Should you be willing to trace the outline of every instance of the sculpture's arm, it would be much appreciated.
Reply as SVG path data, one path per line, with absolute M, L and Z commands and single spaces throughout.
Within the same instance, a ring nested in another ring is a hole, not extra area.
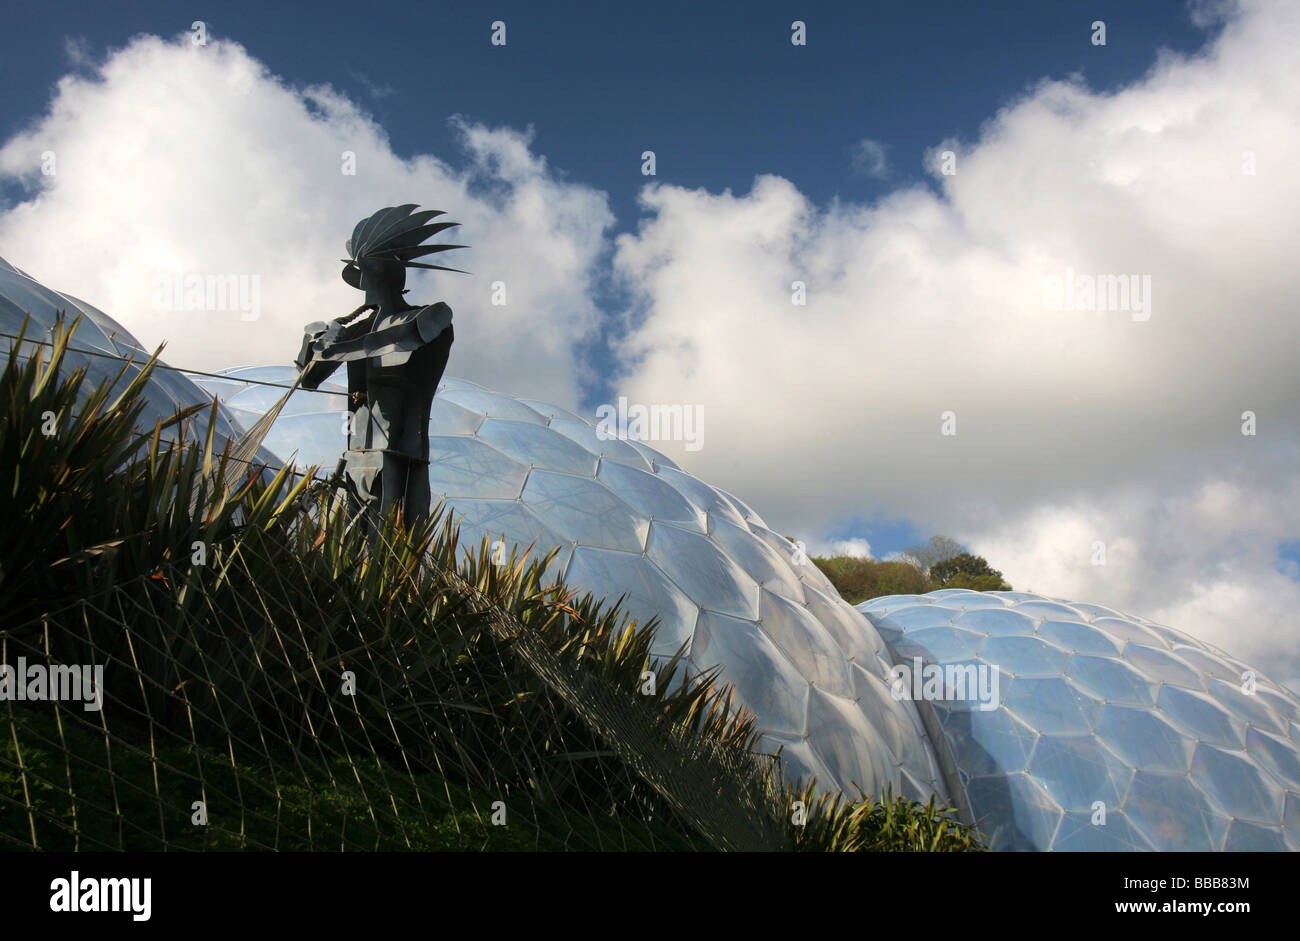
M 317 355 L 326 352 L 334 345 L 352 340 L 367 334 L 373 323 L 375 308 L 364 305 L 351 313 L 328 322 L 313 322 L 305 327 L 303 342 L 295 362 L 297 366 L 305 371 L 301 384 L 304 388 L 315 389 L 337 369 L 340 361 L 323 360 Z M 357 318 L 363 311 L 370 311 L 369 316 Z
M 452 310 L 446 303 L 440 301 L 421 310 L 417 316 L 416 321 L 421 340 L 429 343 L 450 326 L 452 321 Z

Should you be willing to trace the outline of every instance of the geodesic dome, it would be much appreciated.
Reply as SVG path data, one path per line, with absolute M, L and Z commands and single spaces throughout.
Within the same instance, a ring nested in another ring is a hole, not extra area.
M 1099 605 L 1068 602 L 1028 593 L 945 590 L 928 594 L 880 597 L 858 605 L 886 639 L 899 662 L 945 665 L 982 665 L 999 671 L 997 708 L 985 710 L 972 698 L 930 701 L 941 729 L 940 760 L 954 764 L 969 807 L 995 849 L 1076 850 L 1300 850 L 1300 698 L 1217 649 L 1167 627 Z
M 654 652 L 669 656 L 685 643 L 695 672 L 719 666 L 741 702 L 758 716 L 768 751 L 781 750 L 789 775 L 818 778 L 819 784 L 878 795 L 885 787 L 920 800 L 948 795 L 914 705 L 889 696 L 889 653 L 870 623 L 843 601 L 827 579 L 741 500 L 694 477 L 639 440 L 600 439 L 593 424 L 555 405 L 495 393 L 466 380 L 445 378 L 434 399 L 430 422 L 430 478 L 434 499 L 443 498 L 461 527 L 463 546 L 501 540 L 506 548 L 535 546 L 535 555 L 560 547 L 548 575 L 562 576 L 569 586 L 611 600 L 626 594 L 625 607 L 638 620 L 661 617 Z M 333 469 L 345 445 L 346 386 L 327 382 L 319 390 L 294 392 L 264 442 L 285 461 Z M 220 397 L 236 420 L 251 425 L 283 392 L 273 387 L 246 385 L 245 378 L 291 385 L 297 373 L 289 366 L 226 369 L 221 379 L 195 377 L 195 381 Z
M 16 336 L 20 331 L 26 315 L 31 314 L 25 340 L 16 356 L 25 361 L 37 348 L 32 341 L 51 342 L 57 312 L 65 311 L 69 324 L 79 313 L 82 317 L 65 356 L 65 373 L 78 366 L 86 368 L 86 377 L 81 389 L 82 398 L 102 382 L 113 379 L 124 366 L 123 358 L 134 356 L 134 361 L 112 389 L 120 392 L 139 372 L 139 366 L 150 357 L 130 333 L 98 309 L 74 297 L 51 290 L 0 258 L 0 332 Z M 160 364 L 154 368 L 144 398 L 146 405 L 140 419 L 141 430 L 151 430 L 156 422 L 170 417 L 185 406 L 210 403 L 211 397 L 179 373 Z M 215 434 L 219 447 L 221 440 L 238 434 L 235 423 L 219 409 Z M 203 440 L 209 414 L 202 410 L 191 418 L 189 426 L 191 440 Z M 8 354 L 16 340 L 0 336 L 0 347 Z M 168 430 L 161 436 L 166 440 L 175 440 Z M 260 456 L 269 462 L 273 457 L 264 451 Z
M 487 538 L 542 551 L 561 548 L 551 570 L 574 587 L 612 600 L 622 594 L 633 617 L 662 619 L 656 652 L 669 654 L 685 641 L 694 670 L 719 666 L 741 702 L 758 715 L 768 750 L 781 749 L 790 776 L 817 776 L 821 785 L 879 794 L 887 784 L 907 796 L 951 802 L 979 823 L 996 849 L 1300 849 L 1300 698 L 1217 649 L 1160 625 L 1107 608 L 1017 592 L 949 591 L 877 598 L 852 609 L 823 576 L 741 500 L 692 476 L 641 441 L 601 440 L 590 422 L 555 406 L 495 393 L 464 380 L 446 379 L 432 402 L 430 482 L 460 522 L 465 545 Z M 236 368 L 219 378 L 191 376 L 159 367 L 146 388 L 145 426 L 188 405 L 220 398 L 218 437 L 235 436 L 264 413 L 283 391 L 248 380 L 290 385 L 297 374 L 286 366 Z M 56 308 L 86 314 L 71 347 L 116 356 L 147 357 L 127 331 L 91 305 L 47 289 L 0 259 L 0 331 L 17 333 L 26 311 L 33 315 L 28 337 L 48 340 Z M 344 446 L 345 387 L 327 382 L 319 392 L 295 392 L 268 434 L 261 457 L 333 469 Z M 918 662 L 923 666 L 981 666 L 998 672 L 998 695 L 986 711 L 971 701 L 894 698 L 894 665 Z M 68 362 L 86 367 L 92 384 L 116 374 L 120 360 L 70 351 Z

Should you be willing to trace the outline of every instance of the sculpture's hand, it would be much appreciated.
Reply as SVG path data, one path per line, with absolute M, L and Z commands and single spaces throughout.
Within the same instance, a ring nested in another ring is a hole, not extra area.
M 363 304 L 351 313 L 335 319 L 333 322 L 344 325 L 366 311 L 376 312 L 378 309 L 375 305 Z
M 295 361 L 299 369 L 306 370 L 302 382 L 303 388 L 314 389 L 337 368 L 338 363 L 326 363 L 316 362 L 319 354 L 335 344 L 365 334 L 369 330 L 371 317 L 353 322 L 363 312 L 369 311 L 373 314 L 376 309 L 373 305 L 362 305 L 351 313 L 327 322 L 314 322 L 306 325 L 301 349 Z

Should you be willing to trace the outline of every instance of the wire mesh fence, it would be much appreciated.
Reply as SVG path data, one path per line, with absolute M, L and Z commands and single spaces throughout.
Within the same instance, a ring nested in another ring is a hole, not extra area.
M 51 347 L 9 359 L 0 378 L 0 460 L 12 476 L 0 493 L 0 820 L 0 848 L 38 850 L 228 850 L 545 849 L 594 850 L 973 848 L 975 841 L 939 808 L 849 799 L 784 779 L 776 756 L 758 754 L 756 723 L 712 672 L 687 676 L 684 656 L 653 658 L 655 623 L 631 624 L 620 606 L 542 580 L 552 558 L 493 552 L 487 539 L 463 551 L 449 513 L 408 529 L 396 516 L 364 522 L 332 482 L 234 461 L 214 443 L 215 403 L 201 434 L 185 429 L 186 412 L 160 419 L 142 443 L 140 422 L 151 363 L 83 389 L 84 369 L 61 372 L 71 330 L 58 325 Z
M 393 518 L 358 527 L 346 500 L 319 481 L 229 461 L 210 435 L 165 435 L 161 420 L 143 448 L 138 429 L 149 365 L 85 389 L 83 369 L 60 372 L 72 330 L 58 329 L 50 347 L 9 359 L 4 371 L 0 454 L 14 476 L 0 502 L 0 710 L 0 846 L 40 849 L 380 849 L 429 848 L 676 849 L 768 845 L 773 838 L 768 780 L 745 750 L 750 730 L 706 684 L 689 693 L 678 662 L 650 670 L 650 629 L 633 629 L 619 611 L 540 580 L 547 560 L 457 552 L 458 534 L 447 520 L 409 531 Z M 760 810 L 756 820 L 728 819 L 745 806 Z
M 361 611 L 308 566 L 255 558 L 251 539 L 228 551 L 216 545 L 202 565 L 171 565 L 0 632 L 0 661 L 14 670 L 4 708 L 8 729 L 0 755 L 0 842 L 39 849 L 398 849 L 437 848 L 602 849 L 777 848 L 782 838 L 772 819 L 772 795 L 753 785 L 754 760 L 682 732 L 690 727 L 581 664 L 589 654 L 608 654 L 608 625 L 587 639 L 589 651 L 564 646 L 502 611 L 460 576 L 432 564 L 411 570 L 407 589 Z M 553 636 L 569 635 L 591 615 L 557 590 L 536 602 L 555 606 Z M 643 671 L 637 684 L 672 683 L 666 674 Z M 416 599 L 434 599 L 431 610 L 412 611 Z M 511 559 L 515 577 L 526 567 Z

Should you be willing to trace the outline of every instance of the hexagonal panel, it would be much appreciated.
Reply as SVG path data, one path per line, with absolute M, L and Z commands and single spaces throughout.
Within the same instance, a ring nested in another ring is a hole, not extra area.
M 1286 723 L 1273 709 L 1257 688 L 1252 692 L 1247 692 L 1240 684 L 1226 683 L 1216 678 L 1211 678 L 1208 682 L 1208 696 L 1236 719 L 1249 722 L 1256 727 L 1265 729 L 1282 735 L 1286 734 Z
M 1070 654 L 1037 637 L 1012 635 L 987 637 L 979 649 L 980 659 L 996 666 L 1003 671 L 1017 677 L 1039 677 L 1061 675 L 1070 659 Z
M 1118 656 L 1123 645 L 1104 632 L 1077 621 L 1069 621 L 1046 619 L 1037 628 L 1037 636 L 1068 652 L 1113 657 Z
M 1223 814 L 1212 807 L 1207 798 L 1186 776 L 1138 770 L 1134 776 L 1124 810 L 1130 822 L 1158 851 L 1205 851 L 1221 849 L 1229 822 Z
M 1163 715 L 1176 726 L 1199 741 L 1213 743 L 1230 747 L 1239 747 L 1244 745 L 1245 724 L 1232 718 L 1222 707 L 1206 695 L 1173 687 L 1167 686 L 1160 689 L 1159 706 Z
M 829 633 L 836 644 L 850 661 L 857 662 L 869 668 L 873 665 L 875 656 L 884 650 L 884 646 L 875 630 L 867 619 L 836 595 L 833 597 L 818 589 L 805 584 L 803 588 L 807 608 Z
M 1100 801 L 1108 807 L 1118 807 L 1123 803 L 1134 770 L 1108 751 L 1091 735 L 1043 735 L 1037 743 L 1027 769 L 1062 808 L 1068 811 L 1091 811 L 1095 802 Z
M 851 702 L 814 687 L 810 688 L 807 721 L 809 729 L 817 729 L 817 734 L 809 737 L 813 750 L 837 782 L 856 798 L 859 789 L 867 795 L 880 795 L 894 776 L 895 760 L 880 737 L 868 724 L 862 712 Z
M 918 627 L 931 627 L 953 622 L 959 615 L 955 612 L 927 604 L 919 604 L 892 609 L 882 617 L 873 618 L 873 622 L 882 633 L 893 632 L 899 634 L 907 633 Z M 985 632 L 972 629 L 971 633 L 981 635 Z
M 975 632 L 991 635 L 1031 635 L 1035 633 L 1036 622 L 1034 618 L 1010 609 L 978 609 L 962 612 L 951 621 L 955 625 Z
M 707 521 L 705 514 L 656 475 L 618 462 L 601 461 L 596 477 L 648 519 L 664 521 L 700 533 L 706 532 Z
M 1071 659 L 1067 674 L 1079 688 L 1101 700 L 1118 703 L 1142 706 L 1154 705 L 1158 691 L 1158 684 L 1152 682 L 1130 665 L 1121 660 L 1087 655 L 1074 655 Z
M 1205 691 L 1205 685 L 1200 676 L 1195 670 L 1172 654 L 1146 645 L 1130 642 L 1123 651 L 1122 658 L 1148 677 L 1156 681 L 1199 691 Z
M 1173 652 L 1185 662 L 1196 668 L 1203 675 L 1217 678 L 1230 683 L 1241 683 L 1240 673 L 1220 658 L 1210 652 L 1189 646 L 1175 646 Z
M 521 501 L 568 539 L 585 545 L 640 553 L 644 547 L 650 523 L 648 519 L 633 510 L 603 484 L 593 479 L 534 469 L 530 474 L 520 497 Z
M 1095 627 L 1103 630 L 1121 642 L 1132 642 L 1162 649 L 1166 646 L 1162 638 L 1154 632 L 1129 619 L 1110 617 L 1097 617 L 1090 623 Z
M 806 601 L 803 586 L 785 559 L 752 534 L 747 527 L 741 527 L 710 514 L 709 523 L 709 535 L 747 574 L 765 588 L 801 606 Z
M 744 619 L 757 619 L 759 586 L 706 537 L 665 523 L 655 522 L 650 525 L 646 553 L 690 598 L 703 607 Z
M 1054 734 L 1087 734 L 1092 731 L 1102 711 L 1102 703 L 1060 676 L 1054 677 L 1016 677 L 1003 692 L 1003 705 L 1014 715 L 1039 732 Z
M 569 585 L 600 585 L 617 586 L 618 595 L 605 595 L 610 604 L 624 594 L 624 611 L 643 623 L 657 616 L 661 620 L 651 652 L 671 656 L 682 645 L 691 643 L 699 609 L 655 566 L 640 553 L 632 553 L 580 545 L 574 551 L 564 578 Z
M 701 509 L 705 511 L 718 513 L 725 519 L 742 527 L 746 525 L 745 521 L 729 502 L 711 487 L 694 477 L 682 471 L 670 467 L 660 466 L 656 473 L 671 486 Z
M 518 400 L 481 389 L 461 388 L 448 388 L 437 394 L 445 399 L 486 417 L 528 422 L 541 425 L 547 425 L 547 419 Z
M 477 437 L 513 459 L 521 465 L 586 477 L 595 477 L 597 458 L 562 435 L 556 433 L 546 426 L 528 422 L 487 417 L 475 432 Z
M 438 436 L 429 438 L 430 456 L 430 483 L 432 494 L 474 499 L 517 499 L 521 493 L 530 470 L 481 440 L 461 436 Z
M 854 697 L 846 657 L 819 622 L 802 606 L 796 605 L 764 588 L 760 592 L 760 615 L 761 629 L 785 654 L 814 685 L 821 689 L 848 698 Z
M 1039 736 L 1038 732 L 1005 710 L 1000 709 L 991 711 L 972 710 L 947 713 L 942 720 L 943 730 L 959 768 L 970 777 L 1004 775 L 1023 770 L 1027 765 Z
M 486 419 L 481 414 L 465 408 L 441 397 L 435 397 L 431 405 L 429 431 L 431 435 L 472 435 Z
M 1252 726 L 1247 729 L 1247 751 L 1255 762 L 1270 772 L 1279 784 L 1300 790 L 1300 753 L 1291 741 Z
M 615 462 L 649 472 L 653 471 L 652 463 L 627 441 L 616 438 L 602 438 L 593 427 L 584 421 L 576 421 L 557 419 L 550 422 L 550 429 L 564 436 L 591 454 Z
M 706 611 L 701 614 L 696 630 L 691 657 L 692 663 L 702 670 L 721 664 L 725 667 L 728 681 L 735 686 L 737 694 L 746 707 L 757 714 L 760 729 L 797 736 L 803 735 L 810 684 L 759 628 L 757 623 Z
M 1040 600 L 1032 600 L 1030 601 L 1020 601 L 1010 608 L 1031 618 L 1075 620 L 1081 619 L 1079 613 L 1071 607 L 1059 602 Z
M 1284 791 L 1241 753 L 1202 743 L 1197 746 L 1193 757 L 1190 778 L 1233 818 L 1242 817 L 1259 823 L 1281 825 Z
M 1097 737 L 1114 753 L 1118 755 L 1132 766 L 1154 771 L 1185 772 L 1189 770 L 1195 743 L 1151 710 L 1106 703 L 1096 726 Z

